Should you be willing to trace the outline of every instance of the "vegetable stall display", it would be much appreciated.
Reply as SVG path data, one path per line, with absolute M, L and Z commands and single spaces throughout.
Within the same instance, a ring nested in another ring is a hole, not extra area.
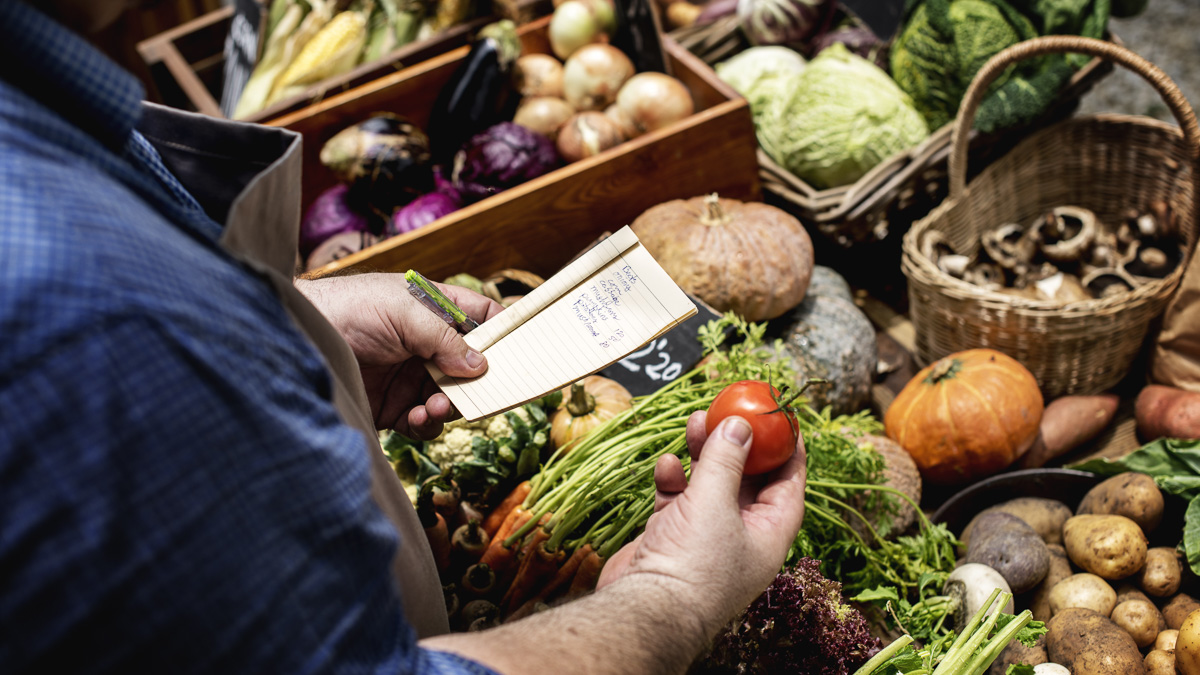
M 409 119 L 382 111 L 337 133 L 325 143 L 320 154 L 321 163 L 340 183 L 317 196 L 302 222 L 301 256 L 308 257 L 327 238 L 343 232 L 369 232 L 372 237 L 341 238 L 336 247 L 328 247 L 306 265 L 310 270 L 377 240 L 417 230 L 463 207 L 546 174 L 566 163 L 594 156 L 625 141 L 666 127 L 693 114 L 695 108 L 691 93 L 679 80 L 659 72 L 637 73 L 629 55 L 607 42 L 606 31 L 570 51 L 565 63 L 546 53 L 524 54 L 515 24 L 505 20 L 481 28 L 470 50 L 440 90 L 429 111 L 427 129 L 421 129 Z M 590 7 L 607 6 L 608 0 L 597 0 Z

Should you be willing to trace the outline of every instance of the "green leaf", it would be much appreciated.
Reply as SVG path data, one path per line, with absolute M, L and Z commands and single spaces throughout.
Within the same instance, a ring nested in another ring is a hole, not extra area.
M 1200 574 L 1200 496 L 1190 501 L 1186 510 L 1183 537 L 1184 548 L 1189 565 L 1193 572 Z
M 526 445 L 518 457 L 516 465 L 516 474 L 519 479 L 536 473 L 540 467 L 540 451 L 541 445 L 534 443 Z
M 498 447 L 496 443 L 484 436 L 476 436 L 472 438 L 472 452 L 476 461 L 489 464 L 493 463 L 497 460 Z
M 919 653 L 913 650 L 910 646 L 906 646 L 905 650 L 903 650 L 890 660 L 884 663 L 881 668 L 883 672 L 888 673 L 892 672 L 907 673 L 922 669 L 924 665 L 924 661 Z M 896 667 L 895 671 L 888 670 L 889 667 Z
M 430 478 L 441 473 L 441 469 L 422 453 L 418 443 L 399 434 L 392 432 L 383 439 L 383 449 L 401 482 L 406 485 L 420 485 Z
M 851 598 L 852 601 L 859 602 L 886 601 L 899 602 L 900 598 L 897 590 L 893 587 L 882 587 L 866 590 Z
M 1157 476 L 1155 481 L 1159 488 L 1166 493 L 1190 500 L 1200 495 L 1200 476 Z
M 522 449 L 531 442 L 532 434 L 529 425 L 524 422 L 515 412 L 511 411 L 504 413 L 506 418 L 513 430 L 513 441 L 511 445 L 515 448 Z
M 1027 664 L 1020 663 L 1016 664 L 1011 664 L 1006 671 L 1005 675 L 1034 675 L 1035 671 L 1033 666 Z
M 1160 439 L 1147 444 L 1123 458 L 1114 460 L 1098 459 L 1072 465 L 1067 468 L 1091 472 L 1105 476 L 1111 476 L 1130 471 L 1144 473 L 1155 477 L 1162 476 L 1200 475 L 1200 441 L 1189 441 L 1169 439 Z

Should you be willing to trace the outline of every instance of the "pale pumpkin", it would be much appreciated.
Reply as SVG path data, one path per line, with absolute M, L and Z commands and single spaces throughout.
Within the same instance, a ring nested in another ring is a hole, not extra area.
M 562 448 L 577 439 L 581 438 L 620 413 L 632 408 L 632 396 L 628 390 L 616 381 L 597 375 L 593 375 L 562 389 L 563 400 L 551 419 L 550 438 L 555 448 Z
M 1010 465 L 1030 448 L 1037 437 L 1043 412 L 1043 398 L 1034 376 L 1015 359 L 991 349 L 972 349 L 949 355 L 926 367 L 908 382 L 887 410 L 884 420 L 887 435 L 902 446 L 912 456 L 925 480 L 936 484 L 951 485 L 968 482 L 993 474 Z
M 649 208 L 633 222 L 632 228 L 646 248 L 679 286 L 721 312 L 734 311 L 749 321 L 760 321 L 780 316 L 803 300 L 812 274 L 813 250 L 811 239 L 799 221 L 780 209 L 769 205 L 719 198 L 715 195 L 670 201 Z

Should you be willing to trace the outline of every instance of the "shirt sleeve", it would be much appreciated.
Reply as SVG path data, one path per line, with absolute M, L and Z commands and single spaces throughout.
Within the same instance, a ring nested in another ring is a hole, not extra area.
M 231 307 L 253 307 L 220 315 L 111 311 L 84 331 L 44 327 L 44 339 L 18 362 L 0 362 L 0 510 L 7 520 L 0 530 L 0 564 L 6 573 L 6 592 L 0 595 L 0 662 L 6 672 L 156 672 L 489 673 L 488 669 L 453 655 L 421 649 L 405 619 L 389 567 L 396 547 L 405 545 L 370 498 L 365 438 L 339 420 L 329 400 L 330 379 L 317 355 L 257 290 L 242 288 L 249 298 L 226 297 Z

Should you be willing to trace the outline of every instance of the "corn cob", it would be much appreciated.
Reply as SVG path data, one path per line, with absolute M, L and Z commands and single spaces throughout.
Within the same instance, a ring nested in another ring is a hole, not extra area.
M 263 108 L 278 76 L 289 62 L 285 58 L 286 46 L 290 38 L 300 25 L 306 14 L 306 7 L 297 0 L 276 0 L 272 7 L 273 15 L 281 6 L 286 5 L 278 20 L 274 21 L 267 36 L 267 40 L 260 59 L 246 84 L 235 108 L 234 119 L 240 119 L 252 115 Z
M 340 13 L 322 24 L 304 44 L 276 82 L 268 99 L 268 105 L 301 92 L 308 86 L 326 78 L 349 70 L 356 64 L 361 54 L 366 38 L 367 11 L 349 11 Z
M 395 0 L 379 0 L 379 6 L 371 16 L 368 25 L 368 35 L 362 58 L 363 62 L 371 62 L 387 54 L 398 46 L 394 28 L 398 15 L 398 11 Z

